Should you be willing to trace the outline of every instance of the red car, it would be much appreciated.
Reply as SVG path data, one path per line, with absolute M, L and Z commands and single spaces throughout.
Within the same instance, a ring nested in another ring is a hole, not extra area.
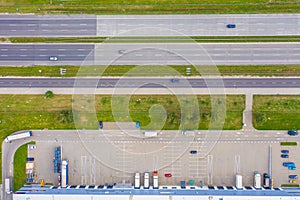
M 165 177 L 170 178 L 168 177 L 172 177 L 172 174 L 171 173 L 167 173 L 166 175 L 165 173 Z

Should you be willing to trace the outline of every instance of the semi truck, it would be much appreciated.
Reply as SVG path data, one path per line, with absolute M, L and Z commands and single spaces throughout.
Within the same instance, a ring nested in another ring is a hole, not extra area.
M 5 178 L 5 191 L 7 194 L 11 194 L 12 193 L 11 186 L 11 179 L 9 178 Z
M 159 172 L 155 171 L 153 173 L 153 189 L 158 189 L 159 188 L 158 181 L 158 173 Z
M 237 174 L 236 177 L 236 188 L 239 189 L 243 189 L 242 180 L 242 175 Z
M 12 135 L 9 136 L 5 138 L 5 142 L 9 143 L 15 140 L 21 139 L 29 137 L 33 136 L 32 135 L 32 131 L 28 131 L 26 132 L 20 133 Z
M 138 172 L 135 173 L 135 178 L 134 187 L 135 189 L 139 189 L 140 187 L 140 173 Z
M 144 175 L 144 189 L 149 189 L 150 184 L 149 181 L 149 172 L 145 172 Z
M 61 187 L 65 188 L 66 187 L 68 186 L 68 162 L 65 160 L 62 161 L 61 176 Z
M 259 189 L 261 189 L 261 176 L 259 172 L 257 171 L 255 171 L 254 174 L 254 186 L 253 184 L 254 188 Z
M 157 132 L 153 131 L 145 131 L 144 133 L 145 137 L 156 137 L 157 136 Z

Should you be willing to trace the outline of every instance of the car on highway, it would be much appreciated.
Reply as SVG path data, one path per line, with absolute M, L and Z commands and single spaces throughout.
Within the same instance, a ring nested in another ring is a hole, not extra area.
M 191 149 L 190 154 L 197 154 L 197 151 L 196 150 L 192 150 Z
M 289 178 L 292 179 L 298 179 L 298 175 L 289 175 Z
M 288 154 L 289 152 L 289 150 L 281 150 L 281 153 L 284 154 Z
M 177 78 L 172 78 L 171 81 L 173 83 L 178 83 L 179 81 L 179 79 Z
M 125 52 L 125 50 L 118 50 L 119 55 L 120 54 L 124 54 Z
M 56 56 L 50 56 L 49 59 L 51 61 L 57 61 L 58 59 L 58 57 Z
M 166 172 L 165 177 L 169 178 L 173 176 L 172 175 L 171 173 L 167 173 Z
M 229 28 L 236 28 L 236 25 L 234 24 L 227 24 L 226 27 Z
M 289 155 L 287 154 L 283 154 L 282 153 L 281 158 L 289 158 Z
M 103 129 L 103 121 L 99 121 L 99 128 L 102 129 Z
M 296 130 L 288 130 L 288 135 L 293 136 L 294 136 L 298 135 L 298 131 Z

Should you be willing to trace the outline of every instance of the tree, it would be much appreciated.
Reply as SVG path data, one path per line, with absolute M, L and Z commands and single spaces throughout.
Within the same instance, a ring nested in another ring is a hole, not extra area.
M 46 92 L 45 93 L 45 97 L 48 98 L 52 98 L 54 95 L 52 91 L 48 91 Z

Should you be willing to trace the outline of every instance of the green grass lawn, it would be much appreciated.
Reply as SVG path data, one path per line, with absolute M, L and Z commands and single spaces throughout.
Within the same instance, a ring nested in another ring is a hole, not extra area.
M 27 144 L 25 144 L 18 148 L 14 156 L 14 191 L 15 191 L 21 187 L 26 183 L 26 171 L 25 173 L 26 165 L 26 159 L 28 150 L 27 148 Z
M 300 65 L 269 65 L 265 66 L 255 65 L 249 65 L 247 66 L 217 66 L 220 75 L 225 76 L 246 75 L 253 76 L 295 76 L 300 75 Z M 0 76 L 36 76 L 59 77 L 73 77 L 77 76 L 77 73 L 80 68 L 79 66 L 34 66 L 12 67 L 5 67 L 1 67 Z M 138 69 L 131 65 L 126 66 L 122 65 L 123 66 L 111 66 L 107 67 L 102 76 L 129 76 L 125 74 L 134 69 L 135 74 L 131 74 L 131 76 L 148 76 L 157 76 L 157 72 L 159 69 L 159 76 L 170 76 L 170 70 L 165 70 L 160 66 L 144 66 Z M 186 76 L 186 69 L 187 67 L 191 68 L 191 76 L 198 76 L 200 75 L 193 66 L 169 66 L 178 72 L 178 75 Z M 90 66 L 85 72 L 80 74 L 83 76 L 99 76 L 100 74 L 94 71 L 100 71 L 106 66 Z M 202 67 L 201 69 L 203 73 L 207 73 L 211 71 L 211 67 Z M 68 72 L 64 75 L 60 75 L 60 68 L 65 68 Z
M 271 95 L 267 96 L 263 95 L 255 95 L 253 98 L 253 124 L 255 128 L 265 130 L 281 130 L 300 129 L 300 96 L 294 95 L 296 96 L 290 95 L 291 96 L 281 95 Z
M 300 9 L 300 4 L 298 0 L 291 0 L 287 1 L 277 0 L 238 0 L 234 1 L 224 0 L 205 0 L 201 1 L 195 0 L 159 0 L 161 1 L 153 0 L 129 0 L 125 1 L 117 0 L 73 0 L 69 1 L 55 0 L 1 0 L 1 12 L 17 12 L 47 14 L 52 13 L 59 14 L 63 13 L 67 14 L 72 13 L 105 14 L 151 14 L 164 13 L 162 14 L 170 13 L 229 13 L 298 13 Z

